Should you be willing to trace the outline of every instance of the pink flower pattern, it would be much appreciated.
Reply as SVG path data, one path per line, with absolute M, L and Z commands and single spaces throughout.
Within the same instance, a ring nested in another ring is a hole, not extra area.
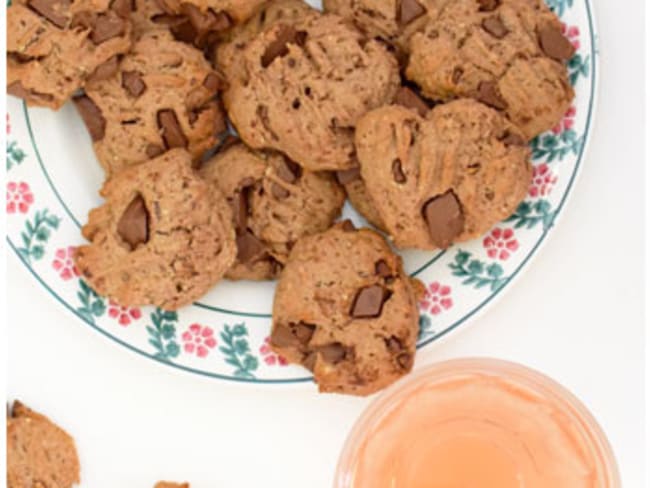
M 66 248 L 61 248 L 56 251 L 52 266 L 62 279 L 66 281 L 79 276 L 80 274 L 73 260 L 75 248 L 76 247 L 70 246 Z
M 10 135 L 11 131 L 10 116 L 8 112 L 6 115 L 6 134 L 9 135 Z
M 270 366 L 278 365 L 280 366 L 284 366 L 288 365 L 288 361 L 282 356 L 275 354 L 271 348 L 270 343 L 270 337 L 267 337 L 264 342 L 264 344 L 258 349 L 263 358 L 265 363 Z
M 549 195 L 558 180 L 557 176 L 545 162 L 534 167 L 533 172 L 533 179 L 529 191 L 529 196 L 535 198 Z
M 429 312 L 434 315 L 438 315 L 445 311 L 453 307 L 453 300 L 451 296 L 451 287 L 443 285 L 436 281 L 429 284 L 425 291 L 425 295 L 420 304 L 421 309 Z
M 183 347 L 185 351 L 190 354 L 196 354 L 197 357 L 202 358 L 207 357 L 211 349 L 212 349 L 217 345 L 217 341 L 214 337 L 214 332 L 212 328 L 195 323 L 189 326 L 188 330 L 183 333 L 181 337 L 184 343 Z
M 554 127 L 553 126 L 552 132 L 557 135 L 561 134 L 562 132 L 570 130 L 574 127 L 576 114 L 577 112 L 575 106 L 571 106 L 567 111 L 560 122 Z
M 564 36 L 568 39 L 573 46 L 576 51 L 580 49 L 581 44 L 579 39 L 580 35 L 580 31 L 578 26 L 569 26 L 562 22 L 562 32 Z
M 24 214 L 27 213 L 31 205 L 35 200 L 28 184 L 24 182 L 9 182 L 7 185 L 7 194 L 6 210 L 7 214 L 12 214 L 19 212 Z
M 108 308 L 108 313 L 109 317 L 117 320 L 120 325 L 125 327 L 131 324 L 132 321 L 140 319 L 142 315 L 140 309 L 135 307 L 131 308 L 122 306 L 115 302 L 116 301 L 110 300 Z
M 514 235 L 514 231 L 508 227 L 508 229 L 494 228 L 485 238 L 483 242 L 484 247 L 487 251 L 488 256 L 493 259 L 506 260 L 515 252 L 519 249 L 519 244 Z

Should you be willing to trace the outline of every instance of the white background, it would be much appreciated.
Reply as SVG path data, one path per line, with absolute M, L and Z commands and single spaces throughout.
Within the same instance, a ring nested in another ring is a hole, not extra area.
M 83 488 L 147 488 L 159 479 L 189 480 L 194 488 L 274 487 L 291 488 L 329 488 L 337 459 L 346 434 L 369 400 L 315 394 L 310 386 L 283 387 L 239 386 L 177 372 L 123 350 L 76 320 L 51 300 L 12 255 L 8 257 L 8 271 L 9 398 L 18 398 L 51 416 L 75 436 L 81 457 Z M 643 413 L 644 397 L 643 234 L 643 136 L 643 0 L 594 0 L 600 38 L 600 98 L 594 133 L 581 178 L 559 224 L 528 271 L 495 307 L 477 320 L 419 354 L 417 366 L 446 358 L 481 355 L 516 360 L 554 377 L 581 398 L 599 420 L 610 439 L 618 459 L 625 488 L 644 488 Z

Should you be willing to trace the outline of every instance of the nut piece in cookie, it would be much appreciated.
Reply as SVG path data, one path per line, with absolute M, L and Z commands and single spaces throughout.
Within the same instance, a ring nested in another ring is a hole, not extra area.
M 224 94 L 224 101 L 230 117 L 240 136 L 249 146 L 258 149 L 274 149 L 282 152 L 306 169 L 314 171 L 348 169 L 355 166 L 353 136 L 356 122 L 363 114 L 392 100 L 399 86 L 399 74 L 396 60 L 379 41 L 366 39 L 362 34 L 337 15 L 307 15 L 290 24 L 280 23 L 264 31 L 248 43 L 241 52 L 241 67 L 228 77 L 229 87 Z
M 71 436 L 44 416 L 31 410 L 16 400 L 7 419 L 7 488 L 43 487 L 48 488 L 69 488 L 79 483 L 80 466 L 74 440 Z
M 58 109 L 93 76 L 104 76 L 120 54 L 126 53 L 131 46 L 130 4 L 121 0 L 103 1 L 78 0 L 16 0 L 7 8 L 7 93 L 25 100 L 29 105 Z
M 321 392 L 333 392 L 367 396 L 389 385 L 412 369 L 418 331 L 418 314 L 416 293 L 411 280 L 404 272 L 400 258 L 392 252 L 385 240 L 377 233 L 368 229 L 356 230 L 347 220 L 323 233 L 303 238 L 294 247 L 278 284 L 274 302 L 271 341 L 272 348 L 293 363 L 301 364 L 312 371 Z
M 340 214 L 346 196 L 331 174 L 311 172 L 303 169 L 280 153 L 251 150 L 241 143 L 235 143 L 220 152 L 201 166 L 200 172 L 204 179 L 217 187 L 227 198 L 233 211 L 233 221 L 236 229 L 238 250 L 237 261 L 227 274 L 228 278 L 239 279 L 263 280 L 276 278 L 282 269 L 292 247 L 299 238 L 326 230 Z
M 574 48 L 563 35 L 561 22 L 542 0 L 504 0 L 494 1 L 458 0 L 447 4 L 438 17 L 429 20 L 424 30 L 414 35 L 410 41 L 410 58 L 406 73 L 408 78 L 420 85 L 425 95 L 435 100 L 445 101 L 455 98 L 472 97 L 504 113 L 511 122 L 520 128 L 527 141 L 553 127 L 562 117 L 570 106 L 574 96 L 565 64 L 574 54 Z
M 357 124 L 356 147 L 366 191 L 392 240 L 398 248 L 443 249 L 454 243 L 476 238 L 513 213 L 528 191 L 532 176 L 530 152 L 520 131 L 497 111 L 471 99 L 464 99 L 437 106 L 423 118 L 414 111 L 400 106 L 387 106 L 369 113 Z
M 133 50 L 118 63 L 114 75 L 88 84 L 86 94 L 75 98 L 77 108 L 89 131 L 97 157 L 109 176 L 135 164 L 151 159 L 173 148 L 186 148 L 195 162 L 216 143 L 218 134 L 226 130 L 225 116 L 217 96 L 225 85 L 219 74 L 214 72 L 199 50 L 173 39 L 167 31 L 155 31 L 147 34 L 134 44 Z
M 101 192 L 107 201 L 102 206 L 90 212 L 88 222 L 83 228 L 83 234 L 91 243 L 77 249 L 75 261 L 84 278 L 95 291 L 113 299 L 123 306 L 154 305 L 166 310 L 175 310 L 199 298 L 223 277 L 235 260 L 236 249 L 231 210 L 221 193 L 198 176 L 192 168 L 190 155 L 184 149 L 174 149 L 153 160 L 125 169 L 106 182 Z

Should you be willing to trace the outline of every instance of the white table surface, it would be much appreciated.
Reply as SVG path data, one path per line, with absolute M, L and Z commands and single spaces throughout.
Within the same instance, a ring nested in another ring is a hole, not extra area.
M 12 255 L 8 257 L 9 398 L 16 397 L 51 416 L 73 434 L 77 441 L 82 465 L 82 488 L 147 488 L 160 479 L 189 480 L 194 488 L 274 487 L 291 488 L 329 488 L 338 455 L 348 431 L 369 400 L 315 394 L 312 386 L 262 387 L 230 384 L 177 372 L 135 355 L 119 347 L 77 321 L 43 292 Z M 599 111 L 584 170 L 565 213 L 534 263 L 502 301 L 473 323 L 419 354 L 417 365 L 454 357 L 485 355 L 518 361 L 547 373 L 568 387 L 588 405 L 605 429 L 617 455 L 625 488 L 644 488 L 643 413 L 644 335 L 643 308 L 643 111 L 643 15 L 643 0 L 595 0 L 600 35 L 601 69 Z

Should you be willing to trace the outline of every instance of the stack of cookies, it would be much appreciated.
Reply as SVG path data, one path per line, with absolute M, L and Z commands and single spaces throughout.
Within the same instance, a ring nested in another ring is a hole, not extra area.
M 321 390 L 366 395 L 384 387 L 412 369 L 418 328 L 419 283 L 405 275 L 400 259 L 377 230 L 356 229 L 348 222 L 336 223 L 347 196 L 355 208 L 398 249 L 435 250 L 480 236 L 514 211 L 526 194 L 532 174 L 528 141 L 557 124 L 575 97 L 564 64 L 573 54 L 573 47 L 563 36 L 560 22 L 541 0 L 325 0 L 323 13 L 298 0 L 102 0 L 21 0 L 8 9 L 8 91 L 32 104 L 57 109 L 71 97 L 85 122 L 107 180 L 101 192 L 107 203 L 92 211 L 82 233 L 91 243 L 78 249 L 75 261 L 90 286 L 126 306 L 152 304 L 171 311 L 195 301 L 222 279 L 279 280 L 273 311 L 272 347 L 286 358 L 311 370 Z

